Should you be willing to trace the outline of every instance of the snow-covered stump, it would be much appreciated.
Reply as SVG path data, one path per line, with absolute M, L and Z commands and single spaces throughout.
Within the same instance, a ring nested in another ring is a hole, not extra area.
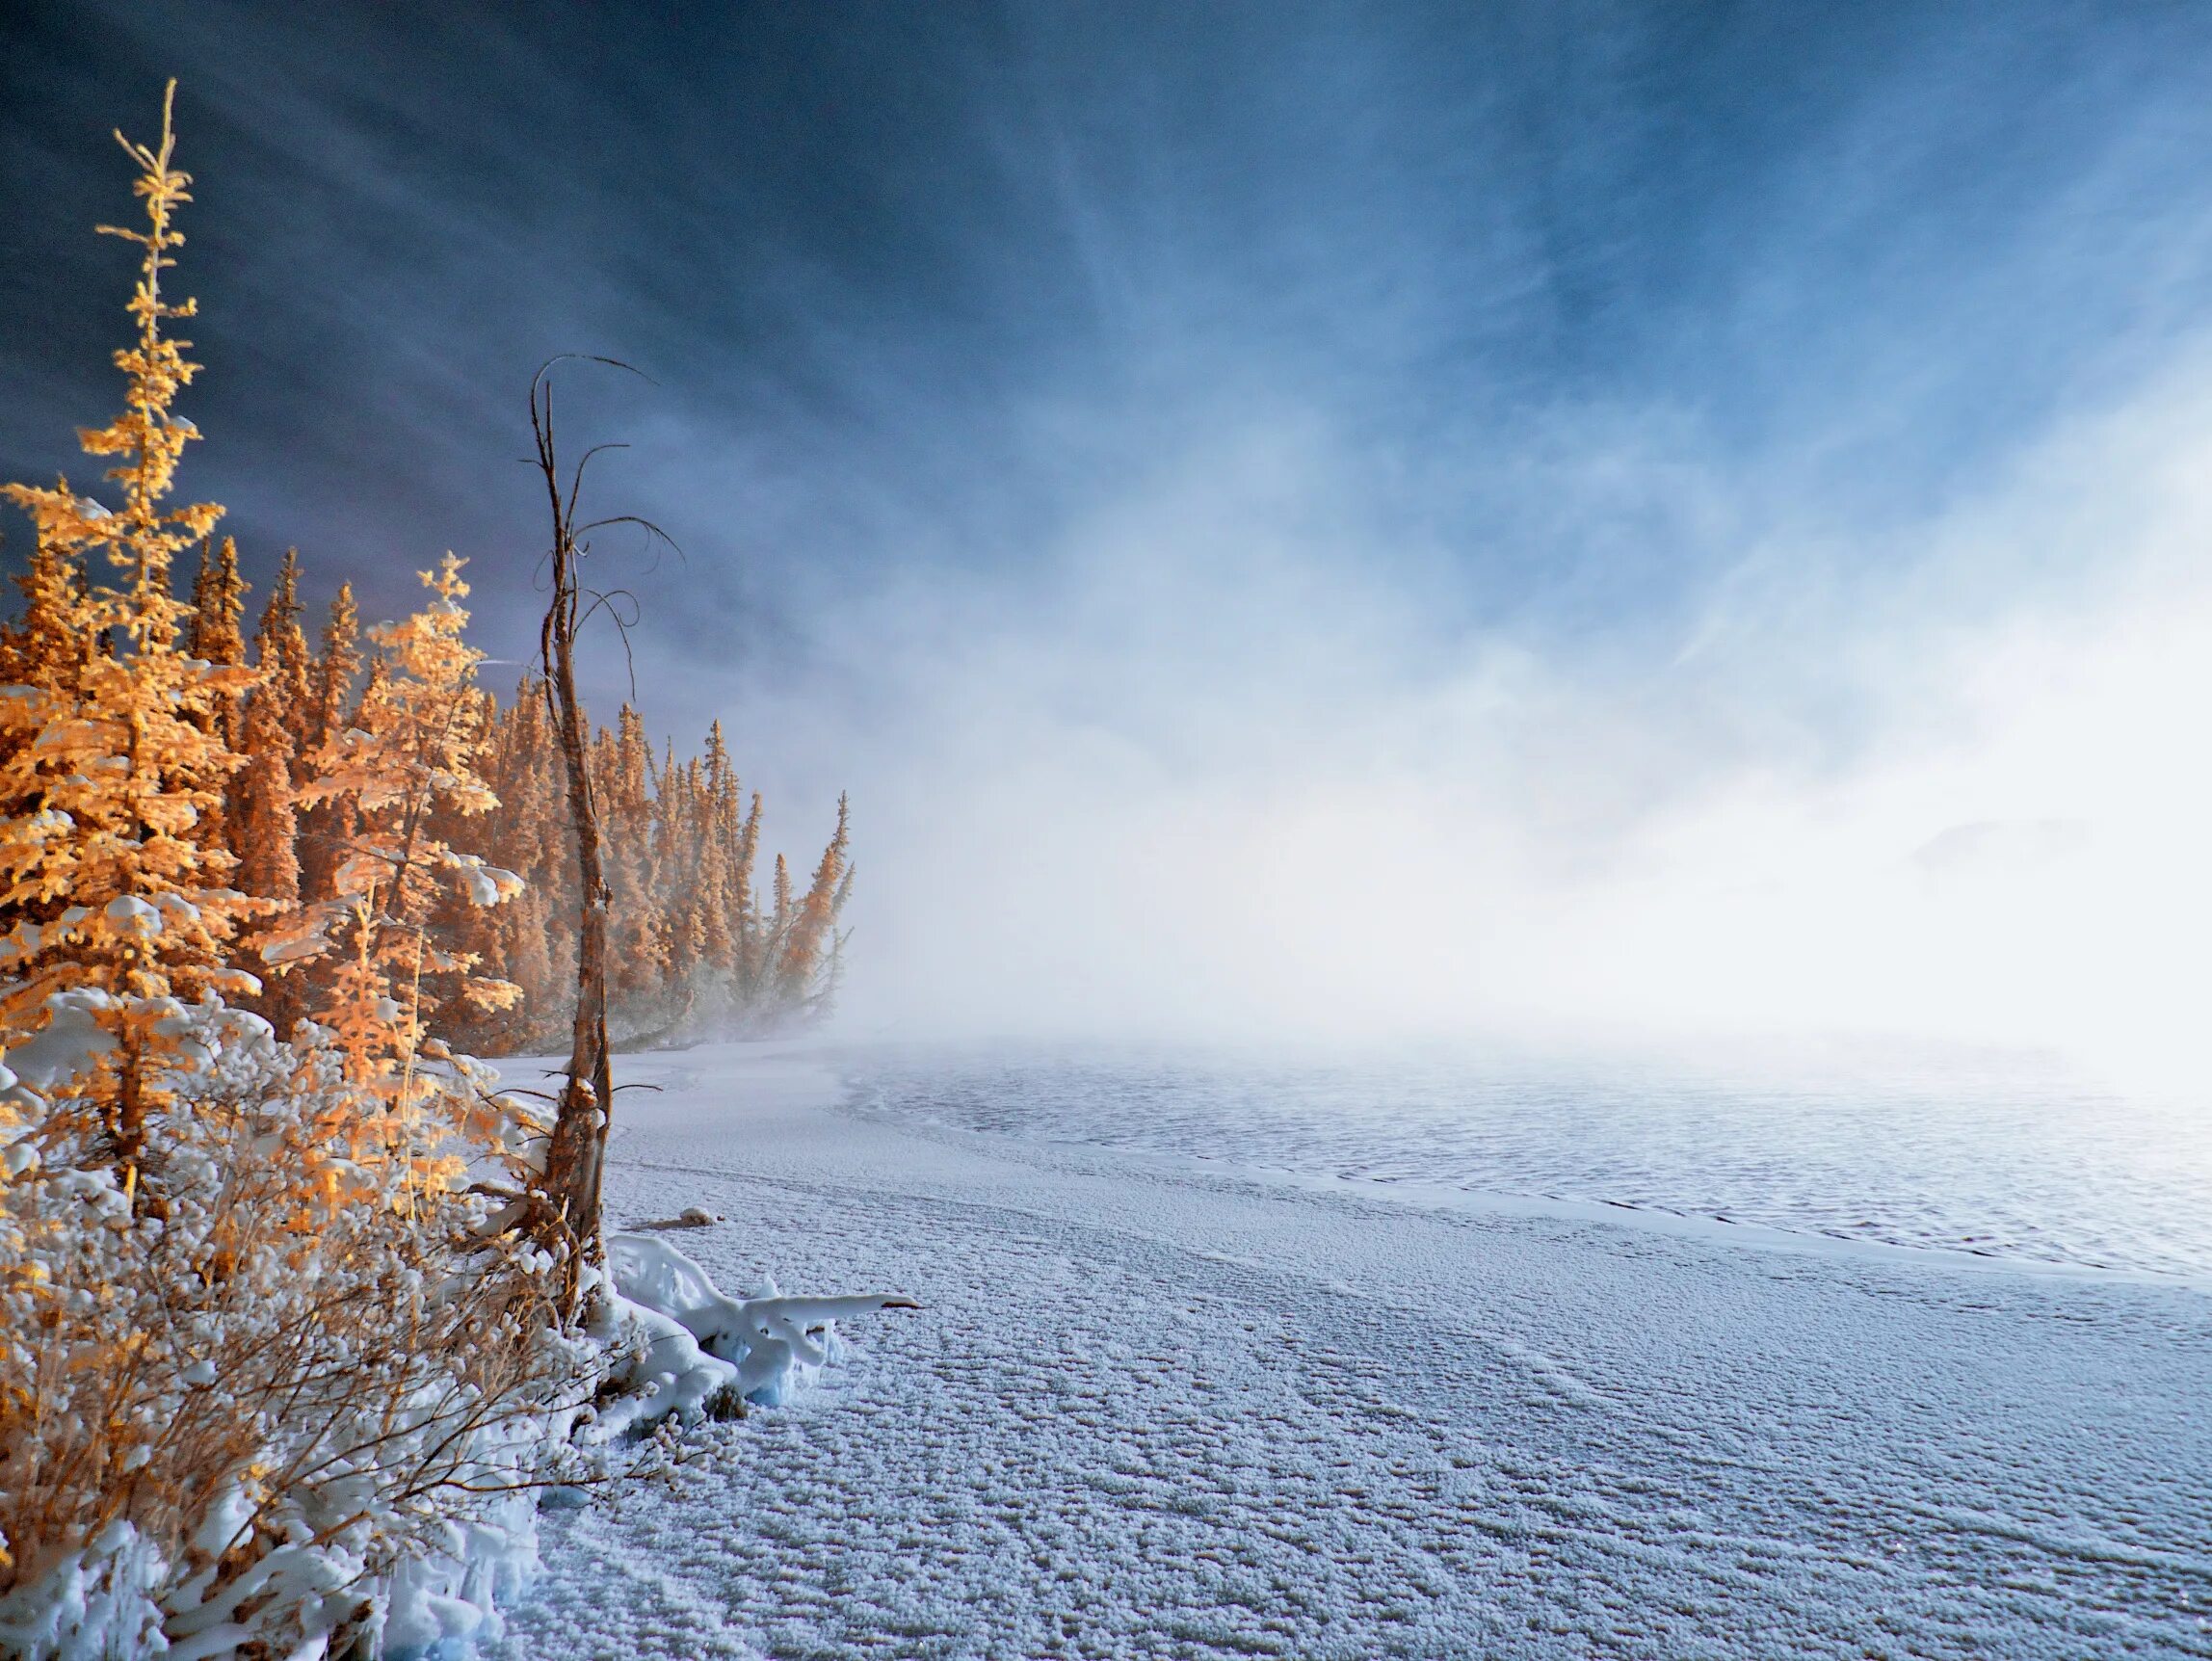
M 757 1296 L 737 1300 L 721 1292 L 698 1263 L 652 1234 L 621 1233 L 607 1239 L 607 1268 L 613 1286 L 592 1334 L 611 1348 L 629 1347 L 636 1356 L 619 1380 L 622 1393 L 602 1408 L 592 1435 L 607 1439 L 671 1413 L 689 1423 L 704 1415 L 719 1397 L 776 1407 L 813 1380 L 840 1353 L 834 1323 L 885 1309 L 919 1307 L 909 1299 L 886 1294 L 814 1297 L 783 1295 L 772 1282 Z

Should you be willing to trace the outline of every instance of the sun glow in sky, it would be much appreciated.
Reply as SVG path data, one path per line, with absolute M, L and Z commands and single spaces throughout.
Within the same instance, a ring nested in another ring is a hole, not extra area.
M 520 456 L 529 372 L 557 350 L 624 356 L 658 385 L 575 384 L 577 435 L 629 438 L 605 505 L 653 514 L 687 550 L 655 568 L 610 545 L 641 597 L 636 691 L 654 727 L 688 738 L 719 711 L 796 855 L 818 843 L 837 788 L 853 790 L 858 847 L 852 1030 L 1344 1036 L 1894 1034 L 2061 1047 L 2126 1076 L 2195 1083 L 2212 907 L 2205 721 L 2212 712 L 2212 14 L 2169 5 L 1746 6 L 918 8 L 852 18 L 769 6 L 646 21 L 565 11 L 462 22 L 428 6 L 305 10 L 277 23 L 225 7 L 30 5 L 0 28 L 0 472 L 38 479 L 72 462 L 66 435 L 113 403 L 105 356 L 128 276 L 87 228 L 122 199 L 109 126 L 144 124 L 170 72 L 196 192 L 185 287 L 202 298 L 195 491 L 227 502 L 256 580 L 296 541 L 324 593 L 351 575 L 387 611 L 446 546 L 470 557 L 487 646 L 525 656 L 539 527 Z M 597 706 L 628 692 L 613 640 L 601 643 Z

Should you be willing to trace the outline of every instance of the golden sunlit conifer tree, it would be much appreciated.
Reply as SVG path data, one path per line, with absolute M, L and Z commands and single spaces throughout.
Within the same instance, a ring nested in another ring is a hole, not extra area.
M 163 326 L 194 315 L 194 303 L 165 301 L 161 277 L 183 240 L 172 220 L 188 197 L 189 176 L 174 167 L 169 103 L 158 148 L 122 142 L 143 170 L 135 190 L 145 205 L 146 229 L 100 226 L 145 250 L 130 307 L 137 338 L 115 356 L 127 381 L 126 409 L 106 426 L 79 434 L 86 454 L 114 460 L 105 477 L 120 490 L 116 510 L 60 481 L 53 488 L 5 487 L 36 522 L 44 680 L 17 686 L 0 704 L 0 722 L 13 737 L 0 771 L 0 905 L 11 923 L 1 939 L 0 1041 L 12 1046 L 46 1029 L 66 992 L 99 1056 L 95 1085 L 83 1098 L 102 1113 L 116 1163 L 137 1181 L 148 1111 L 164 1103 L 179 1004 L 208 993 L 250 993 L 258 983 L 224 962 L 224 948 L 253 905 L 230 886 L 234 857 L 197 835 L 240 762 L 222 732 L 222 708 L 252 676 L 190 655 L 182 636 L 191 608 L 171 594 L 171 570 L 176 553 L 207 537 L 222 510 L 212 503 L 164 507 L 182 449 L 198 433 L 170 408 L 197 369 Z
M 0 684 L 24 685 L 52 689 L 74 684 L 75 669 L 92 643 L 72 633 L 70 623 L 80 567 L 62 547 L 42 540 L 34 549 L 25 573 L 13 579 L 25 598 L 24 616 L 0 630 Z
M 347 726 L 354 685 L 362 668 L 358 616 L 351 582 L 343 583 L 332 602 L 310 680 L 312 722 L 306 736 L 311 749 L 327 744 Z
M 808 1014 L 811 1000 L 833 1000 L 841 973 L 843 939 L 835 925 L 851 897 L 854 876 L 849 860 L 849 806 L 846 797 L 840 795 L 835 830 L 811 878 L 807 891 L 788 911 L 788 922 L 776 947 L 776 1000 L 779 1006 Z M 779 857 L 777 873 L 780 886 L 784 871 Z M 785 909 L 779 897 L 779 912 Z
M 211 539 L 202 543 L 199 567 L 193 590 L 189 647 L 193 654 L 215 664 L 235 666 L 247 661 L 243 623 L 248 589 L 240 574 L 235 540 L 226 536 L 218 547 Z
M 761 1035 L 790 1031 L 826 1017 L 835 1002 L 845 936 L 836 926 L 853 891 L 846 809 L 804 894 L 795 896 L 786 871 L 784 913 L 763 906 L 752 878 L 762 846 L 763 800 L 743 790 L 720 725 L 710 728 L 703 755 L 656 759 L 638 713 L 624 706 L 612 729 L 595 729 L 588 747 L 604 826 L 611 906 L 610 1021 L 621 1042 L 638 1043 L 682 1032 Z M 455 918 L 458 934 L 524 990 L 522 1002 L 494 1020 L 473 1020 L 458 1010 L 449 1017 L 473 1046 L 496 1052 L 545 1044 L 557 1039 L 574 968 L 575 860 L 560 835 L 563 786 L 547 713 L 538 684 L 526 680 L 496 715 L 485 750 L 485 774 L 501 801 L 477 838 L 488 858 L 518 873 L 527 884 L 522 898 L 493 914 Z
M 383 672 L 372 679 L 352 725 L 331 736 L 309 757 L 314 776 L 299 794 L 303 805 L 337 805 L 330 895 L 306 907 L 300 930 L 264 947 L 272 962 L 299 964 L 320 995 L 311 1007 L 316 1019 L 335 1033 L 349 1082 L 405 1102 L 407 1073 L 424 1040 L 423 1011 L 447 1001 L 489 1014 L 509 1008 L 522 993 L 511 981 L 475 974 L 480 958 L 434 929 L 439 898 L 451 888 L 478 907 L 495 905 L 520 891 L 520 879 L 455 847 L 438 832 L 441 825 L 489 812 L 498 800 L 475 770 L 493 702 L 474 679 L 483 654 L 465 644 L 463 562 L 448 554 L 437 570 L 420 573 L 434 600 L 406 620 L 372 630 Z
M 303 608 L 299 593 L 301 570 L 297 548 L 286 549 L 258 626 L 255 644 L 261 677 L 257 695 L 268 699 L 288 737 L 296 782 L 303 780 L 312 721 L 311 656 L 301 620 Z

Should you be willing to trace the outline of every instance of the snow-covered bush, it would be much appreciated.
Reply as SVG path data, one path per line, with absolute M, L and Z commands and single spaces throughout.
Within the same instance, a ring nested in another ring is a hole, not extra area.
M 392 1157 L 330 1160 L 319 1122 L 346 1090 L 333 1055 L 276 1044 L 263 1021 L 209 1002 L 176 1016 L 180 1051 L 198 1059 L 148 1129 L 146 1165 L 120 1183 L 65 1109 L 75 1077 L 45 1078 L 45 1093 L 8 1073 L 0 1117 L 0 1653 L 137 1652 L 159 1631 L 176 1654 L 218 1654 L 252 1640 L 280 1654 L 339 1633 L 379 1632 L 394 1612 L 420 1643 L 453 1628 L 434 1601 L 451 1595 L 471 1529 L 528 1529 L 534 1505 L 511 1503 L 533 1484 L 568 1474 L 544 1463 L 599 1377 L 596 1346 L 561 1335 L 542 1252 L 483 1232 L 487 1200 L 403 1156 L 396 1125 Z M 464 1124 L 528 1111 L 486 1096 L 470 1064 L 430 1063 L 442 1086 L 408 1134 L 419 1147 L 451 1146 Z

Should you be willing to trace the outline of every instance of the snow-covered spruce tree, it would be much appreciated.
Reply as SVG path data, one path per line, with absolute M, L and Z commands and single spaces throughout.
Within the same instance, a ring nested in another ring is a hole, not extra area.
M 107 425 L 79 434 L 86 454 L 117 460 L 106 475 L 121 495 L 114 511 L 60 481 L 50 488 L 9 484 L 4 493 L 31 514 L 54 595 L 42 626 L 60 645 L 0 705 L 0 722 L 12 735 L 0 772 L 0 900 L 9 926 L 0 937 L 0 1042 L 13 1048 L 64 1018 L 81 1026 L 91 1066 L 76 1105 L 98 1120 L 98 1139 L 126 1187 L 139 1188 L 148 1114 L 168 1105 L 182 1005 L 207 995 L 257 990 L 257 981 L 224 962 L 223 950 L 252 905 L 228 884 L 235 857 L 195 834 L 241 761 L 223 736 L 224 703 L 250 675 L 188 655 L 179 635 L 191 609 L 171 595 L 169 573 L 175 553 L 207 536 L 222 510 L 214 503 L 164 507 L 182 450 L 198 432 L 170 409 L 197 370 L 163 325 L 195 314 L 194 303 L 165 303 L 160 282 L 181 239 L 171 223 L 190 179 L 171 166 L 167 116 L 160 149 L 125 144 L 139 165 L 148 228 L 99 227 L 145 250 L 130 307 L 137 338 L 115 357 L 127 382 L 126 409 Z M 141 1201 L 159 1210 L 158 1192 Z
M 13 579 L 26 600 L 23 617 L 0 628 L 0 684 L 50 687 L 63 685 L 73 673 L 78 658 L 88 644 L 71 634 L 68 621 L 79 567 L 62 548 L 42 540 L 34 548 L 25 573 Z
M 656 760 L 638 712 L 624 706 L 614 727 L 592 731 L 587 753 L 605 828 L 604 856 L 611 891 L 609 1026 L 618 1044 L 706 1036 L 764 1036 L 803 1029 L 830 1014 L 841 970 L 844 935 L 836 926 L 854 887 L 845 809 L 804 895 L 788 893 L 781 922 L 753 881 L 764 829 L 762 797 L 743 790 L 719 726 L 711 729 L 702 755 Z M 523 1002 L 492 1021 L 463 1023 L 471 1043 L 492 1054 L 556 1043 L 575 966 L 573 851 L 560 832 L 564 782 L 541 686 L 526 680 L 496 714 L 486 747 L 485 769 L 501 802 L 480 832 L 486 857 L 522 876 L 526 894 L 513 906 L 454 920 L 458 934 L 523 989 Z
M 188 645 L 192 654 L 218 665 L 237 666 L 246 662 L 246 646 L 243 630 L 245 602 L 249 590 L 240 573 L 235 539 L 225 536 L 218 548 L 211 537 L 202 542 L 200 563 L 192 593 Z
M 333 598 L 310 678 L 311 722 L 306 738 L 310 751 L 331 741 L 349 725 L 354 685 L 363 668 L 358 615 L 351 582 L 345 582 Z
M 524 990 L 520 1001 L 498 1013 L 456 1006 L 440 1013 L 440 1022 L 457 1042 L 490 1054 L 513 1053 L 552 1038 L 573 986 L 574 968 L 563 936 L 574 891 L 573 861 L 564 825 L 563 793 L 544 699 L 527 679 L 516 688 L 511 703 L 496 712 L 476 759 L 500 806 L 480 823 L 477 841 L 487 858 L 523 878 L 522 894 L 493 910 L 448 903 L 445 922 L 459 945 L 477 954 L 486 972 L 515 982 Z
M 89 453 L 113 459 L 120 505 L 107 509 L 68 487 L 8 488 L 38 527 L 24 620 L 7 635 L 0 706 L 0 1654 L 292 1653 L 365 1639 L 421 1646 L 443 1634 L 427 1593 L 458 1590 L 457 1524 L 489 1540 L 601 1363 L 557 1328 L 540 1252 L 497 1229 L 463 1163 L 531 1181 L 528 1149 L 544 1130 L 524 1105 L 493 1095 L 474 1064 L 421 1043 L 393 1070 L 356 1067 L 340 1034 L 300 1055 L 224 999 L 256 984 L 228 959 L 255 904 L 227 884 L 236 857 L 197 834 L 239 763 L 219 714 L 256 673 L 190 653 L 169 578 L 174 554 L 208 534 L 219 508 L 163 506 L 191 427 L 170 411 L 194 369 L 162 326 L 192 311 L 160 297 L 189 180 L 174 168 L 167 104 L 159 148 L 129 145 L 149 224 L 135 295 L 126 413 L 81 437 Z M 452 662 L 442 617 L 410 661 Z
M 292 776 L 292 748 L 279 702 L 257 686 L 246 701 L 238 742 L 244 760 L 230 796 L 228 821 L 233 832 L 238 886 L 269 903 L 273 915 L 291 911 L 301 897 L 297 792 Z
M 652 830 L 651 747 L 639 713 L 624 703 L 614 730 L 600 728 L 592 740 L 592 768 L 600 784 L 599 800 L 606 822 L 610 886 L 616 898 L 610 925 L 613 938 L 610 1000 L 612 1010 L 626 1011 L 647 1006 L 660 997 L 670 978 L 669 944 L 658 899 L 664 882 Z M 698 872 L 694 881 L 717 882 L 722 873 L 710 870 Z
M 213 538 L 203 539 L 185 628 L 185 644 L 189 654 L 216 666 L 235 669 L 245 664 L 245 643 L 242 628 L 247 586 L 239 573 L 235 540 L 225 536 L 218 549 Z M 235 772 L 224 798 L 202 814 L 194 834 L 204 847 L 237 852 L 238 839 L 229 823 L 232 801 L 240 780 Z M 220 699 L 208 717 L 226 746 L 238 751 L 244 694 L 234 690 Z M 232 885 L 244 887 L 234 867 Z
M 485 814 L 498 802 L 474 769 L 491 701 L 474 680 L 483 654 L 464 643 L 462 562 L 448 554 L 437 570 L 420 573 L 436 597 L 412 617 L 372 630 L 382 669 L 367 688 L 353 725 L 332 735 L 311 757 L 313 778 L 299 795 L 303 806 L 334 805 L 331 895 L 305 905 L 293 931 L 267 938 L 262 952 L 283 974 L 306 977 L 315 1046 L 329 1051 L 343 1095 L 360 1100 L 362 1108 L 332 1107 L 329 1139 L 358 1160 L 374 1143 L 381 1157 L 423 1162 L 421 1179 L 435 1181 L 461 1173 L 441 1142 L 453 1127 L 417 1121 L 446 1083 L 422 1066 L 426 1059 L 453 1065 L 447 1045 L 428 1034 L 427 1014 L 449 1005 L 487 1014 L 509 1008 L 522 993 L 512 982 L 477 973 L 479 956 L 457 945 L 437 924 L 440 899 L 455 889 L 472 906 L 495 906 L 519 892 L 520 880 L 446 841 L 440 826 Z
M 312 758 L 352 725 L 356 703 L 356 687 L 364 666 L 358 616 L 351 583 L 345 583 L 334 596 L 323 633 L 321 648 L 302 678 L 302 701 L 291 716 L 289 729 L 296 745 L 294 755 L 298 782 L 304 783 L 312 769 Z M 332 877 L 345 856 L 345 802 L 323 801 L 303 804 L 299 816 L 298 836 L 302 892 L 309 899 L 328 898 L 332 892 Z
M 303 608 L 299 595 L 301 569 L 297 548 L 286 548 L 257 629 L 255 646 L 261 675 L 259 693 L 270 700 L 288 738 L 296 773 L 304 766 L 311 748 L 310 737 L 315 722 L 312 656 L 301 620 Z
M 826 1006 L 834 1000 L 841 975 L 844 936 L 837 931 L 837 921 L 851 898 L 855 874 L 849 860 L 849 805 L 846 796 L 840 795 L 834 832 L 812 876 L 807 891 L 788 912 L 788 919 L 776 945 L 774 1000 L 777 1007 L 794 1011 L 801 1021 L 812 1017 L 815 1004 Z

